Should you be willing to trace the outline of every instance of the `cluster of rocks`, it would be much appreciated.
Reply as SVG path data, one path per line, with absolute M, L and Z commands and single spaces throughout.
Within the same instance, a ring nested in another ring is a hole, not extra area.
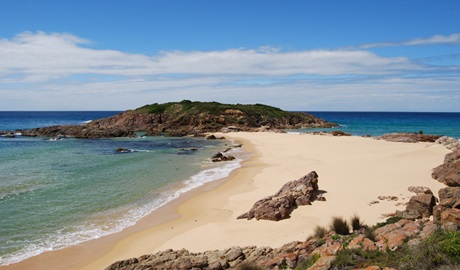
M 217 162 L 230 161 L 235 160 L 235 157 L 231 155 L 225 155 L 221 152 L 220 152 L 216 154 L 211 158 L 212 162 Z
M 292 211 L 299 206 L 306 205 L 310 205 L 315 200 L 316 200 L 319 194 L 324 193 L 318 190 L 318 177 L 317 172 L 313 171 L 297 180 L 291 181 L 287 183 L 275 194 L 262 199 L 256 202 L 250 211 L 239 216 L 238 219 L 247 219 L 249 220 L 254 218 L 267 220 L 278 221 L 284 219 L 289 218 Z
M 445 156 L 444 163 L 433 170 L 432 177 L 440 182 L 448 186 L 439 190 L 439 204 L 433 207 L 433 212 L 434 220 L 444 225 L 442 226 L 453 228 L 460 228 L 460 148 L 455 148 L 455 150 Z
M 386 134 L 375 138 L 379 139 L 394 142 L 416 143 L 417 142 L 435 142 L 440 138 L 443 136 L 433 135 L 422 134 L 424 133 L 422 132 L 418 132 L 420 133 L 394 133 Z
M 456 229 L 460 228 L 460 148 L 450 153 L 445 156 L 444 163 L 434 169 L 433 168 L 432 177 L 436 180 L 448 186 L 438 191 L 438 200 L 434 195 L 432 191 L 426 187 L 410 187 L 409 191 L 416 192 L 415 196 L 411 197 L 404 211 L 397 211 L 395 215 L 405 219 L 409 219 L 413 220 L 417 219 L 433 217 L 434 221 L 449 229 Z
M 330 135 L 338 137 L 345 136 L 352 136 L 352 134 L 339 130 L 335 130 L 330 132 L 324 131 L 318 131 L 302 133 L 303 134 L 319 135 L 330 136 Z
M 163 269 L 207 269 L 211 270 L 236 269 L 245 265 L 257 266 L 266 269 L 293 269 L 300 265 L 311 256 L 315 254 L 319 255 L 318 261 L 309 269 L 313 270 L 328 269 L 339 250 L 346 248 L 351 249 L 360 248 L 366 250 L 380 250 L 384 251 L 388 248 L 393 250 L 398 248 L 410 238 L 409 245 L 415 245 L 435 231 L 437 227 L 432 221 L 424 223 L 403 219 L 395 223 L 386 225 L 375 230 L 375 240 L 367 238 L 364 229 L 356 230 L 352 236 L 344 236 L 338 235 L 334 232 L 329 232 L 323 239 L 313 238 L 306 241 L 297 241 L 291 242 L 279 248 L 249 246 L 245 247 L 232 247 L 227 249 L 193 253 L 187 250 L 174 250 L 170 249 L 153 254 L 116 262 L 105 269 L 108 270 Z M 345 241 L 349 245 L 344 245 Z

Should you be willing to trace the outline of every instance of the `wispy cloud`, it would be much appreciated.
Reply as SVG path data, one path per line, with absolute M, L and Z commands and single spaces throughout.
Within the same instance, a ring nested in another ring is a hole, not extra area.
M 460 44 L 460 33 L 455 33 L 450 35 L 444 36 L 446 35 L 436 35 L 426 38 L 419 38 L 405 41 L 391 42 L 387 42 L 371 43 L 363 44 L 353 47 L 349 47 L 351 48 L 362 49 L 366 49 L 380 47 L 404 46 L 432 45 L 437 44 L 453 44 L 457 45 Z
M 88 44 L 87 40 L 67 34 L 48 34 L 40 33 L 23 33 L 11 40 L 0 40 L 0 75 L 2 80 L 12 80 L 17 79 L 29 82 L 38 82 L 62 78 L 78 74 L 96 74 L 126 76 L 142 76 L 164 74 L 194 74 L 198 75 L 247 74 L 273 76 L 297 74 L 331 75 L 354 74 L 386 74 L 401 70 L 417 70 L 423 68 L 412 63 L 408 58 L 385 58 L 366 51 L 349 51 L 343 50 L 329 51 L 321 50 L 290 52 L 283 52 L 265 47 L 258 50 L 252 49 L 248 50 L 236 49 L 220 51 L 168 51 L 153 57 L 139 54 L 130 54 L 112 50 L 97 50 L 81 46 Z
M 69 34 L 58 33 L 50 34 L 41 32 L 33 33 L 27 32 L 10 39 L 0 40 L 0 110 L 14 110 L 18 104 L 29 109 L 129 109 L 152 102 L 162 102 L 185 99 L 245 103 L 266 103 L 287 109 L 372 110 L 400 110 L 413 104 L 428 108 L 434 105 L 433 99 L 443 102 L 445 109 L 455 110 L 460 102 L 458 88 L 460 84 L 458 67 L 441 67 L 422 64 L 405 57 L 383 57 L 364 49 L 354 50 L 313 50 L 286 52 L 270 47 L 254 49 L 233 49 L 218 51 L 166 51 L 154 56 L 91 48 L 91 41 Z M 445 37 L 441 36 L 404 42 L 408 44 L 419 44 L 431 42 L 457 42 L 457 35 Z

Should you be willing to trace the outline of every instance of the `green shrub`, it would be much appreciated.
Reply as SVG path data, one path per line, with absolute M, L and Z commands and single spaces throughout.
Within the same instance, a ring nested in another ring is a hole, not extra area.
M 319 259 L 321 256 L 321 254 L 317 253 L 315 253 L 311 255 L 300 261 L 295 269 L 298 270 L 307 269 L 314 265 Z
M 430 270 L 428 269 L 445 270 L 460 269 L 460 231 L 445 231 L 441 230 L 436 232 L 415 246 L 409 246 L 406 244 L 394 251 L 388 250 L 386 252 L 357 249 L 343 249 L 337 252 L 336 259 L 332 262 L 331 269 L 364 268 L 371 265 L 375 265 L 383 268 L 388 267 L 403 270 L 415 269 L 420 270 Z
M 386 225 L 395 223 L 401 220 L 403 218 L 395 216 L 393 217 L 388 217 L 386 221 L 381 223 L 377 223 L 374 227 L 374 229 L 376 229 L 382 227 Z
M 340 239 L 341 238 L 339 234 L 333 234 L 335 235 L 331 235 L 331 239 L 335 241 Z
M 341 235 L 347 235 L 350 233 L 349 228 L 348 222 L 344 219 L 341 217 L 333 217 L 332 220 L 330 227 L 331 229 L 332 230 Z
M 364 236 L 374 242 L 376 241 L 376 236 L 374 228 L 370 227 L 365 227 Z

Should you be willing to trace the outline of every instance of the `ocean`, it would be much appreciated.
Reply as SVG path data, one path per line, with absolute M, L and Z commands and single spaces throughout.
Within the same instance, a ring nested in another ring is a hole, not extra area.
M 14 138 L 0 137 L 0 265 L 6 265 L 20 261 L 47 251 L 59 249 L 120 231 L 185 192 L 208 182 L 228 176 L 248 155 L 236 147 L 232 154 L 238 158 L 234 161 L 215 164 L 209 161 L 212 155 L 227 148 L 230 142 L 223 140 L 206 140 L 202 138 L 181 138 L 149 137 L 102 139 L 74 139 L 52 140 L 40 137 L 32 138 L 18 135 Z M 460 138 L 460 113 L 406 113 L 384 112 L 309 112 L 316 116 L 341 125 L 336 129 L 301 129 L 292 132 L 340 130 L 357 135 L 369 135 L 376 136 L 393 132 L 422 132 Z M 80 124 L 96 119 L 110 116 L 119 112 L 0 112 L 0 130 L 24 129 L 61 124 L 69 125 Z M 131 149 L 130 153 L 116 153 L 117 148 Z
M 322 119 L 339 124 L 339 127 L 331 129 L 307 129 L 295 130 L 295 132 L 302 132 L 325 131 L 340 130 L 358 136 L 368 135 L 373 136 L 380 136 L 384 134 L 398 132 L 407 132 L 411 133 L 415 132 L 419 133 L 421 130 L 424 134 L 443 135 L 460 139 L 460 113 L 434 112 L 322 112 L 316 111 L 314 112 L 308 112 Z
M 243 154 L 241 149 L 235 148 L 231 154 L 238 158 L 234 161 L 213 164 L 210 159 L 213 155 L 228 148 L 228 141 L 216 140 L 207 140 L 203 138 L 177 138 L 155 137 L 101 139 L 73 139 L 51 140 L 47 138 L 36 138 L 17 136 L 13 138 L 0 137 L 0 265 L 12 264 L 47 251 L 59 249 L 120 231 L 185 192 L 208 182 L 228 176 L 231 171 L 239 167 Z M 113 115 L 118 112 L 0 112 L 0 130 L 8 130 L 60 124 L 81 124 L 91 120 Z M 128 153 L 117 153 L 116 148 L 126 148 L 132 151 Z

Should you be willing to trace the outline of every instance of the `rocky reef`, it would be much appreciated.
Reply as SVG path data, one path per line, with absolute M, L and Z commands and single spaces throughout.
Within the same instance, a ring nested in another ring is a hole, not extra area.
M 334 127 L 338 124 L 331 123 L 308 114 L 284 111 L 278 108 L 260 104 L 249 105 L 235 104 L 223 104 L 216 102 L 194 102 L 187 100 L 179 102 L 146 105 L 134 110 L 129 110 L 111 117 L 92 121 L 83 125 L 73 126 L 57 126 L 37 128 L 19 131 L 25 136 L 36 136 L 90 138 L 125 137 L 135 136 L 135 132 L 143 132 L 147 135 L 184 136 L 191 135 L 200 135 L 209 132 L 244 131 L 277 131 L 290 128 L 311 127 Z

